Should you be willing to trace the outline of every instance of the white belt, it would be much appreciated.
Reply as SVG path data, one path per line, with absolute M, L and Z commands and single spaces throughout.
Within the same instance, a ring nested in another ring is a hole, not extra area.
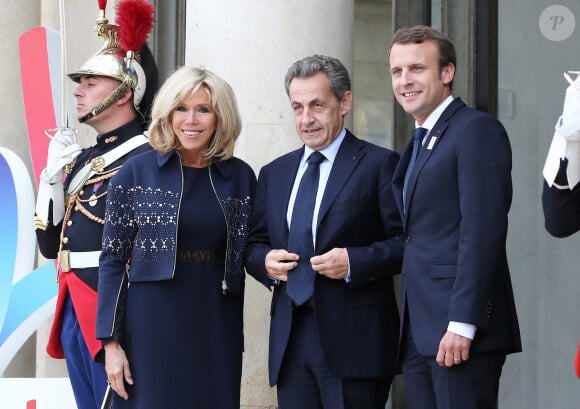
M 101 251 L 76 252 L 72 252 L 68 250 L 60 250 L 58 260 L 59 260 L 61 271 L 66 272 L 78 268 L 90 268 L 99 266 L 99 258 Z

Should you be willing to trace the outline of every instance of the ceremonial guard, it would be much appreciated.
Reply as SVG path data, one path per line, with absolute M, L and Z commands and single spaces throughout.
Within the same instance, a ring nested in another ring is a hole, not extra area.
M 580 114 L 580 71 L 567 71 L 563 74 L 569 85 L 566 89 L 562 112 L 556 123 L 554 132 L 543 170 L 544 181 L 543 186 L 542 201 L 546 231 L 556 238 L 567 238 L 580 230 Z M 580 378 L 580 340 L 574 363 L 577 377 Z M 569 74 L 576 75 L 574 80 Z
M 129 157 L 150 149 L 148 139 L 143 134 L 152 100 L 157 87 L 157 74 L 152 55 L 145 43 L 153 23 L 154 7 L 145 0 L 124 0 L 118 3 L 116 25 L 110 24 L 105 16 L 106 1 L 99 0 L 99 16 L 95 30 L 97 35 L 105 40 L 105 45 L 78 70 L 67 75 L 78 84 L 74 91 L 78 121 L 94 128 L 98 135 L 94 146 L 82 150 L 76 141 L 76 131 L 71 128 L 61 128 L 47 132 L 51 140 L 48 151 L 47 164 L 41 175 L 36 206 L 35 228 L 41 253 L 49 259 L 58 258 L 58 295 L 55 315 L 47 348 L 49 356 L 65 359 L 78 409 L 100 409 L 107 386 L 104 364 L 96 361 L 103 348 L 95 336 L 98 269 L 108 184 L 111 178 Z

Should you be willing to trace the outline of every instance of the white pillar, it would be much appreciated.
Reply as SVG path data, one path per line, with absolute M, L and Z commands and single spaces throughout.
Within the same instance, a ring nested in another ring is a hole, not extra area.
M 3 96 L 0 100 L 0 145 L 14 151 L 30 169 L 31 162 L 26 134 L 26 127 L 21 94 L 18 39 L 22 33 L 38 24 L 40 13 L 40 4 L 36 1 L 8 1 L 2 3 L 2 11 L 0 15 L 0 51 L 1 55 L 0 62 L 0 87 Z
M 352 75 L 353 52 L 352 48 L 354 7 L 353 0 L 306 0 L 298 2 L 279 0 L 268 1 L 262 0 L 216 0 L 212 2 L 188 0 L 187 8 L 186 65 L 201 65 L 223 77 L 232 85 L 237 97 L 244 125 L 236 150 L 236 155 L 249 162 L 257 173 L 262 165 L 301 145 L 295 130 L 293 117 L 284 87 L 284 74 L 294 61 L 313 54 L 324 54 L 339 58 Z M 242 404 L 249 407 L 275 405 L 275 391 L 268 387 L 267 367 L 270 301 L 271 294 L 249 276 L 247 280 L 245 311 L 245 348 L 242 387 Z

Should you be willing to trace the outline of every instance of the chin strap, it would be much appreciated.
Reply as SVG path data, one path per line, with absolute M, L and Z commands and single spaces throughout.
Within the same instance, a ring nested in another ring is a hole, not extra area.
M 125 80 L 110 94 L 88 114 L 80 118 L 78 122 L 83 123 L 102 112 L 110 106 L 116 101 L 123 97 L 131 88 L 131 84 L 130 80 Z

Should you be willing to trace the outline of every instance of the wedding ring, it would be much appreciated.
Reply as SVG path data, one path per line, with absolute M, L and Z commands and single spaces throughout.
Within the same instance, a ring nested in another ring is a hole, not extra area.
M 462 362 L 462 360 L 457 358 L 454 358 L 453 361 L 454 363 L 458 363 Z

